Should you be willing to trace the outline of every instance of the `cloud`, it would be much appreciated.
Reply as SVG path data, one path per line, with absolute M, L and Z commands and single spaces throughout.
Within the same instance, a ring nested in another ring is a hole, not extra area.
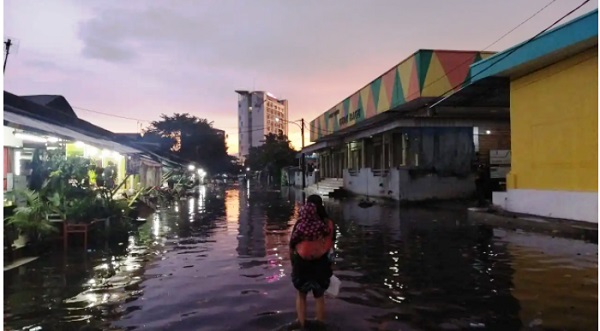
M 162 113 L 186 112 L 215 121 L 216 126 L 227 130 L 231 141 L 237 140 L 237 98 L 234 89 L 264 89 L 290 101 L 290 121 L 303 117 L 308 122 L 420 48 L 477 49 L 487 45 L 546 4 L 547 0 L 488 2 L 459 1 L 385 0 L 312 0 L 290 1 L 268 0 L 190 0 L 144 1 L 67 0 L 50 3 L 28 0 L 7 0 L 5 29 L 9 35 L 15 35 L 22 40 L 19 55 L 10 58 L 5 81 L 7 88 L 23 94 L 52 93 L 63 94 L 76 106 L 153 121 Z M 501 49 L 528 38 L 570 9 L 570 2 L 557 2 L 548 9 L 510 35 L 493 48 Z M 93 122 L 114 131 L 135 131 L 137 122 L 87 114 Z M 290 136 L 297 137 L 293 144 L 299 146 L 298 129 L 290 126 Z
M 309 74 L 327 67 L 349 67 L 359 59 L 395 46 L 391 43 L 374 47 L 364 42 L 373 33 L 364 28 L 367 24 L 375 28 L 380 24 L 382 32 L 391 27 L 393 21 L 398 15 L 387 12 L 380 6 L 371 6 L 382 16 L 380 22 L 368 22 L 367 15 L 361 14 L 362 5 L 355 1 L 347 1 L 340 7 L 337 2 L 316 4 L 313 0 L 305 3 L 263 1 L 249 2 L 229 1 L 205 2 L 212 5 L 201 6 L 199 2 L 162 2 L 151 7 L 129 8 L 116 7 L 99 9 L 97 16 L 81 23 L 79 35 L 84 44 L 83 55 L 89 57 L 117 63 L 151 57 L 158 52 L 169 56 L 159 59 L 160 64 L 179 62 L 200 67 L 225 68 L 272 75 L 295 73 Z M 376 41 L 380 36 L 374 34 L 372 40 Z M 391 6 L 395 2 L 381 1 Z M 145 6 L 148 2 L 139 2 Z

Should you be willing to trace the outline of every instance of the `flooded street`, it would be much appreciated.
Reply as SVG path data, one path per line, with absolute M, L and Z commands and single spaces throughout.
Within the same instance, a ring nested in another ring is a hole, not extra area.
M 274 330 L 294 320 L 294 289 L 291 283 L 287 245 L 299 198 L 293 191 L 263 191 L 240 186 L 211 191 L 201 187 L 200 198 L 190 198 L 169 209 L 157 212 L 120 251 L 97 250 L 85 256 L 74 251 L 67 256 L 57 253 L 5 273 L 4 314 L 6 330 Z M 337 247 L 338 261 L 334 272 L 342 281 L 340 297 L 327 300 L 327 319 L 334 330 L 597 330 L 597 245 L 580 241 L 503 230 L 469 224 L 464 211 L 375 206 L 367 209 L 359 208 L 356 200 L 342 201 L 326 201 L 328 211 L 339 227 Z M 314 314 L 313 301 L 309 299 L 309 318 Z

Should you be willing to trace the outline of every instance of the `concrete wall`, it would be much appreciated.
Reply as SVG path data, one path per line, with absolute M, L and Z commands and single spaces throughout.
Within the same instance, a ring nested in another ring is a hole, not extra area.
M 318 173 L 316 172 L 311 173 L 313 174 L 306 174 L 306 178 L 305 181 L 306 187 L 317 183 L 318 179 Z M 302 187 L 302 175 L 301 171 L 296 171 L 294 176 L 295 184 L 296 187 Z
M 515 80 L 511 82 L 511 108 L 512 160 L 511 171 L 507 177 L 508 196 L 505 205 L 509 211 L 545 216 L 586 221 L 597 223 L 598 193 L 598 82 L 598 50 L 594 48 Z
M 473 195 L 475 191 L 475 179 L 473 176 L 459 177 L 443 177 L 433 174 L 422 176 L 411 176 L 409 170 L 403 169 L 398 170 L 400 185 L 400 200 L 405 201 L 419 201 L 431 199 L 444 199 L 467 198 Z
M 370 168 L 364 168 L 356 173 L 351 174 L 346 170 L 344 170 L 344 188 L 352 193 L 360 195 L 366 195 L 371 197 L 388 198 L 401 201 L 421 201 L 431 199 L 444 199 L 465 198 L 471 196 L 475 190 L 474 178 L 472 176 L 462 177 L 442 177 L 434 174 L 424 175 L 411 175 L 411 170 L 404 168 L 396 168 L 392 169 L 385 175 L 375 176 Z
M 366 195 L 372 197 L 391 198 L 395 200 L 399 200 L 398 192 L 399 182 L 390 174 L 386 176 L 374 176 L 372 170 L 369 168 L 363 168 L 355 173 L 350 174 L 346 168 L 343 175 L 344 183 L 344 188 L 352 193 L 360 195 Z

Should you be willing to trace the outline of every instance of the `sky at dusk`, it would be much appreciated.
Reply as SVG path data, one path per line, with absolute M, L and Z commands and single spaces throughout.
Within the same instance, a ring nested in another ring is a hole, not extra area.
M 214 126 L 228 132 L 229 153 L 237 153 L 237 89 L 266 90 L 278 97 L 289 99 L 289 120 L 305 119 L 310 121 L 419 49 L 481 50 L 546 5 L 550 0 L 514 0 L 492 1 L 459 0 L 447 1 L 419 0 L 235 0 L 102 1 L 94 0 L 4 0 L 4 36 L 16 40 L 17 46 L 9 58 L 4 81 L 4 89 L 18 95 L 41 94 L 59 94 L 65 96 L 72 106 L 136 119 L 128 120 L 76 109 L 78 117 L 115 132 L 135 132 L 163 113 L 185 112 L 214 121 Z M 531 37 L 577 6 L 582 1 L 556 0 L 552 5 L 488 50 L 499 51 Z M 290 138 L 295 147 L 300 147 L 300 131 L 290 124 Z M 564 22 L 598 7 L 593 0 Z

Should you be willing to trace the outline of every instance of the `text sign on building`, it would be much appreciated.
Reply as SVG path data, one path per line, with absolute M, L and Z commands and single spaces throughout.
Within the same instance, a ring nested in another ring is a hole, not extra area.
M 510 172 L 511 168 L 510 166 L 493 166 L 491 167 L 490 168 L 490 178 L 495 179 L 505 179 L 508 173 Z
M 339 126 L 344 126 L 351 122 L 355 121 L 361 118 L 362 112 L 362 111 L 359 107 L 357 110 L 339 118 Z
M 511 151 L 509 150 L 490 150 L 490 165 L 510 165 L 511 163 Z

